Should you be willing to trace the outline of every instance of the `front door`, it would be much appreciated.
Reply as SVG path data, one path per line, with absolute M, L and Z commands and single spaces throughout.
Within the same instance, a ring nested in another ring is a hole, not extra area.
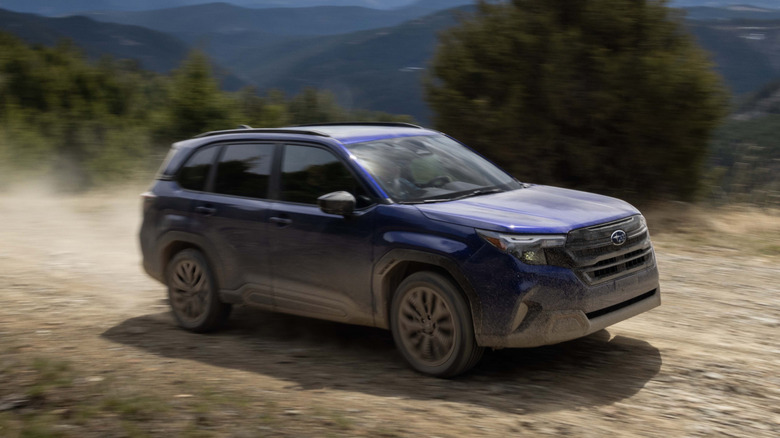
M 328 149 L 307 145 L 285 145 L 282 158 L 278 201 L 274 202 L 269 212 L 269 234 L 275 306 L 279 311 L 313 317 L 369 325 L 373 323 L 372 296 L 371 291 L 373 208 L 361 185 L 341 160 Z M 358 200 L 357 210 L 347 217 L 323 213 L 317 206 L 317 197 L 340 190 L 351 192 Z

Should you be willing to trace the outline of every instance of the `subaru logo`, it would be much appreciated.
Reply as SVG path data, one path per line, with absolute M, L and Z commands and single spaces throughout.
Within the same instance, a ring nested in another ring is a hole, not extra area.
M 612 233 L 611 238 L 612 243 L 616 246 L 619 246 L 625 243 L 627 239 L 627 235 L 625 231 L 621 230 L 617 230 Z

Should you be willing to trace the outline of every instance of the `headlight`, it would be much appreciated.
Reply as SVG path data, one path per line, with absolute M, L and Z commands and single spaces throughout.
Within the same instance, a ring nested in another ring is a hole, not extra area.
M 541 235 L 519 234 L 505 234 L 481 230 L 477 230 L 478 234 L 486 241 L 495 247 L 504 252 L 511 254 L 523 262 L 532 265 L 542 265 L 549 264 L 544 249 L 564 247 L 566 240 L 566 235 Z

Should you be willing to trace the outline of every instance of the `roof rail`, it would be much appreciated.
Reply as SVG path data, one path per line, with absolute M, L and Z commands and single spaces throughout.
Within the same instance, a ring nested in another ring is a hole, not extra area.
M 271 134 L 275 133 L 290 134 L 313 135 L 324 137 L 331 137 L 328 134 L 314 130 L 309 130 L 290 128 L 259 128 L 241 127 L 243 128 L 224 130 L 212 131 L 199 134 L 192 138 L 200 138 L 218 135 L 240 133 L 266 133 Z
M 324 127 L 329 126 L 378 126 L 399 127 L 403 127 L 420 129 L 424 129 L 423 127 L 409 123 L 401 122 L 330 122 L 328 123 L 316 123 L 300 125 L 296 125 L 295 127 L 306 127 L 310 126 L 313 127 L 320 126 Z

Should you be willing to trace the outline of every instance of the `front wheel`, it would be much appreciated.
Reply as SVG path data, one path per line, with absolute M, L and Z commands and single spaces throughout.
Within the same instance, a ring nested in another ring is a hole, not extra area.
M 401 283 L 393 296 L 390 319 L 393 337 L 397 347 L 411 367 L 422 373 L 438 377 L 451 377 L 462 373 L 472 368 L 480 359 L 484 349 L 477 345 L 474 334 L 470 309 L 459 289 L 448 278 L 433 272 L 419 272 L 409 276 Z
M 193 249 L 186 249 L 176 254 L 169 263 L 166 276 L 167 280 L 169 299 L 173 314 L 178 323 L 181 327 L 194 332 L 205 332 L 213 330 L 219 327 L 229 315 L 232 305 L 224 303 L 219 300 L 216 282 L 212 272 L 204 256 L 200 251 Z

